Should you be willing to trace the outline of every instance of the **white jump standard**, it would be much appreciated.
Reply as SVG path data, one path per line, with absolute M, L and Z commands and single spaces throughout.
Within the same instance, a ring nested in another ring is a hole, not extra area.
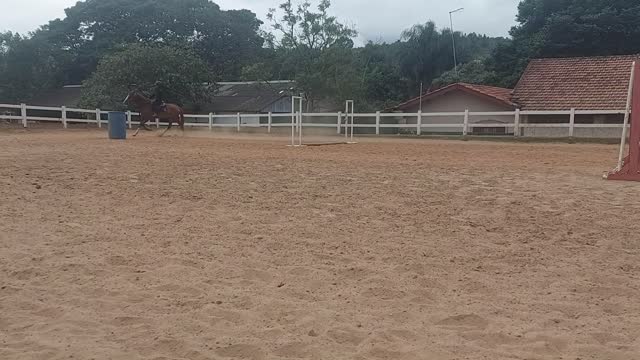
M 354 139 L 354 127 L 355 109 L 354 100 L 347 100 L 345 104 L 345 140 L 347 144 L 355 144 Z M 349 134 L 349 129 L 350 131 L 350 137 Z
M 301 96 L 292 96 L 291 111 L 291 144 L 288 146 L 297 147 L 303 146 L 302 137 L 302 117 L 303 97 L 301 93 Z M 296 111 L 296 103 L 298 106 L 298 111 Z
M 339 145 L 344 144 L 356 144 L 354 137 L 355 108 L 353 100 L 347 100 L 345 107 L 345 114 L 338 113 L 338 134 L 344 127 L 345 137 L 344 141 L 329 142 L 311 143 L 305 144 L 303 141 L 302 130 L 303 132 L 303 116 L 306 115 L 302 112 L 303 106 L 303 93 L 299 96 L 292 96 L 291 111 L 291 143 L 287 146 L 291 147 L 314 146 Z M 314 114 L 307 114 L 312 116 Z

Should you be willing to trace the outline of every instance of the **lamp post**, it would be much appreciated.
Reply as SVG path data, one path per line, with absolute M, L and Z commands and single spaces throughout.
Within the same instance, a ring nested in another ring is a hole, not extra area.
M 449 12 L 450 18 L 451 30 L 451 34 L 453 47 L 454 67 L 456 75 L 458 75 L 457 66 L 457 58 L 455 42 L 455 32 L 453 27 L 452 14 L 463 10 L 465 8 L 459 8 L 457 9 Z

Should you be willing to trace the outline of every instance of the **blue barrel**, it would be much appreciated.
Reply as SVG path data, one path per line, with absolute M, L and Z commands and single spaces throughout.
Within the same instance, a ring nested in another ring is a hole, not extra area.
M 110 139 L 114 139 L 125 140 L 127 133 L 127 118 L 126 113 L 122 112 L 108 112 L 108 131 Z

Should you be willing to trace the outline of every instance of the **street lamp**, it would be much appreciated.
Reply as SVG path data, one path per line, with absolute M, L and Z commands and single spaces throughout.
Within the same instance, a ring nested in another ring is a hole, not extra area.
M 451 30 L 451 34 L 453 47 L 454 67 L 456 75 L 458 75 L 457 66 L 457 59 L 455 42 L 455 38 L 454 34 L 455 34 L 453 26 L 452 15 L 454 13 L 464 10 L 464 8 L 459 8 L 457 9 L 449 12 L 450 18 Z

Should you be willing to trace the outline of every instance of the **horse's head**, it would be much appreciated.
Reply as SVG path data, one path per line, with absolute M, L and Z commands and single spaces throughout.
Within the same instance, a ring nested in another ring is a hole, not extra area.
M 136 102 L 143 98 L 144 96 L 140 90 L 134 85 L 130 85 L 129 88 L 130 90 L 126 98 L 124 99 L 123 104 L 127 105 L 131 102 Z

